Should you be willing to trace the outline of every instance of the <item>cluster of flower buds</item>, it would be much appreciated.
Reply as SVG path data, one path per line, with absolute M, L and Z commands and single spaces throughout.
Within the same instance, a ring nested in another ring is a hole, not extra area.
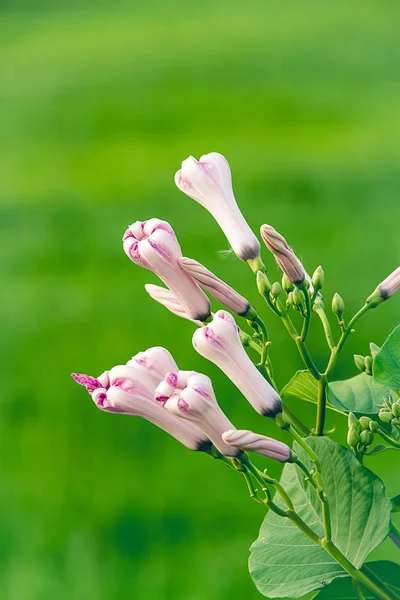
M 359 420 L 354 414 L 350 412 L 348 418 L 348 429 L 347 442 L 354 452 L 355 454 L 360 455 L 364 454 L 373 442 L 374 438 L 374 433 L 380 428 L 377 422 L 366 416 L 361 416 Z
M 372 370 L 373 360 L 371 356 L 364 356 L 357 354 L 355 355 L 354 356 L 354 361 L 356 366 L 361 372 L 365 372 L 366 374 L 371 376 L 372 374 Z
M 400 426 L 400 398 L 394 403 L 389 393 L 384 400 L 384 403 L 382 407 L 379 412 L 379 418 L 383 423 L 392 425 L 398 427 Z

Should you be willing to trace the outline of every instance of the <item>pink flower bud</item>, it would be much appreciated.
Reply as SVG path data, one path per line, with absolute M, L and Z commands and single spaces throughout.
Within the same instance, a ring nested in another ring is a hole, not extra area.
M 182 168 L 175 174 L 175 182 L 178 188 L 206 208 L 213 216 L 223 231 L 236 255 L 244 261 L 259 257 L 260 251 L 260 244 L 245 220 L 238 207 L 233 193 L 230 166 L 225 157 L 217 153 L 210 153 L 201 157 L 199 161 L 191 156 L 182 162 Z
M 154 385 L 158 385 L 163 379 L 167 372 L 179 370 L 176 363 L 169 351 L 162 347 L 152 347 L 143 352 L 138 353 L 129 360 L 126 364 L 137 368 L 148 374 L 152 378 Z
M 218 366 L 231 380 L 252 405 L 257 412 L 263 415 L 273 417 L 282 411 L 282 403 L 280 397 L 273 387 L 266 381 L 246 353 L 241 343 L 237 326 L 233 317 L 225 311 L 218 311 L 214 316 L 213 321 L 205 327 L 196 330 L 193 336 L 193 344 L 198 353 Z
M 122 365 L 114 367 L 96 379 L 86 375 L 73 374 L 72 377 L 80 384 L 86 387 L 97 407 L 104 411 L 130 415 L 140 416 L 156 425 L 174 437 L 187 447 L 194 450 L 201 450 L 209 446 L 209 441 L 202 431 L 191 423 L 185 422 L 163 410 L 162 406 L 154 400 L 155 383 L 153 378 L 154 374 L 135 366 Z
M 192 319 L 186 312 L 185 308 L 172 292 L 167 288 L 151 284 L 146 284 L 145 288 L 148 293 L 153 299 L 161 304 L 174 314 L 182 318 L 192 321 L 201 327 L 202 321 Z
M 207 376 L 193 372 L 179 372 L 166 375 L 165 385 L 161 384 L 156 391 L 156 399 L 162 396 L 165 409 L 170 413 L 193 423 L 200 428 L 221 453 L 233 456 L 237 455 L 239 451 L 224 443 L 221 436 L 227 425 L 232 429 L 233 426 L 220 408 L 216 400 L 211 381 Z
M 400 288 L 400 267 L 399 267 L 394 271 L 384 280 L 378 285 L 377 290 L 379 290 L 381 297 L 385 300 L 389 298 L 395 294 Z
M 124 251 L 133 262 L 150 270 L 157 274 L 173 293 L 191 319 L 206 320 L 210 313 L 210 303 L 207 297 L 195 282 L 182 268 L 178 262 L 182 255 L 181 249 L 173 230 L 167 222 L 155 218 L 144 222 L 137 221 L 131 225 L 125 233 L 123 239 Z
M 183 257 L 179 260 L 182 267 L 198 284 L 201 287 L 210 293 L 213 297 L 230 310 L 241 316 L 246 315 L 250 308 L 250 303 L 227 284 L 215 275 L 200 263 L 190 258 Z
M 245 430 L 230 430 L 222 433 L 222 438 L 225 443 L 232 445 L 246 451 L 251 451 L 281 462 L 286 462 L 290 460 L 292 455 L 291 449 L 285 444 L 274 439 Z
M 260 229 L 262 238 L 267 247 L 273 254 L 280 268 L 291 282 L 297 285 L 303 282 L 306 274 L 302 264 L 287 243 L 284 237 L 280 234 L 271 226 L 263 224 Z

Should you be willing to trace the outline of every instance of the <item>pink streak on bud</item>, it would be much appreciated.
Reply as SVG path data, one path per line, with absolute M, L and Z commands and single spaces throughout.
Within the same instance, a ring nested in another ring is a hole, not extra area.
M 119 365 L 101 375 L 96 381 L 102 380 L 108 382 L 105 387 L 97 387 L 91 392 L 92 398 L 98 408 L 104 411 L 128 415 L 139 416 L 151 422 L 171 435 L 187 447 L 194 450 L 200 450 L 209 445 L 209 440 L 200 429 L 191 423 L 183 421 L 168 413 L 154 400 L 155 385 L 153 375 L 135 366 Z
M 210 212 L 223 231 L 236 255 L 243 260 L 255 259 L 260 253 L 260 244 L 241 213 L 236 202 L 232 187 L 231 173 L 228 161 L 221 154 L 213 152 L 201 157 L 199 161 L 190 156 L 182 162 L 182 166 L 175 176 L 175 183 L 180 190 L 195 200 Z
M 198 353 L 218 366 L 231 380 L 252 405 L 259 414 L 272 417 L 282 411 L 282 403 L 279 395 L 275 390 L 263 377 L 244 350 L 240 340 L 237 326 L 233 317 L 225 311 L 218 311 L 210 324 L 203 328 L 196 330 L 193 336 L 193 345 Z
M 281 269 L 292 283 L 299 284 L 303 282 L 306 276 L 304 268 L 302 264 L 287 243 L 284 237 L 280 234 L 271 226 L 265 224 L 260 227 L 261 236 L 264 242 L 267 247 L 272 253 Z
M 94 389 L 103 387 L 101 382 L 97 379 L 91 376 L 83 374 L 78 374 L 72 373 L 71 375 L 74 380 L 80 385 L 85 387 L 89 393 L 93 393 Z
M 176 315 L 180 317 L 191 321 L 195 323 L 200 326 L 203 325 L 201 321 L 192 319 L 187 313 L 184 307 L 174 294 L 173 292 L 166 288 L 159 286 L 151 284 L 146 284 L 145 287 L 146 290 L 151 297 L 153 299 L 161 304 L 171 312 Z
M 182 252 L 174 232 L 170 225 L 166 222 L 154 218 L 147 221 L 133 223 L 123 237 L 123 243 L 124 251 L 133 262 L 155 273 L 169 288 L 191 319 L 206 320 L 210 313 L 210 303 L 207 297 L 197 284 L 180 266 L 179 260 L 182 256 Z
M 179 260 L 182 267 L 198 284 L 201 287 L 210 293 L 213 297 L 230 310 L 239 315 L 244 315 L 250 309 L 250 303 L 230 286 L 220 279 L 200 263 L 195 260 L 184 257 Z
M 226 444 L 222 441 L 221 434 L 225 431 L 228 424 L 230 429 L 234 428 L 217 403 L 210 379 L 206 376 L 198 373 L 193 372 L 189 376 L 177 374 L 177 381 L 185 382 L 183 389 L 176 388 L 170 390 L 169 397 L 165 402 L 164 407 L 170 413 L 188 421 L 198 426 L 221 453 L 235 457 L 240 451 L 231 446 Z
M 143 352 L 139 352 L 127 362 L 127 366 L 132 366 L 141 370 L 151 376 L 155 386 L 159 384 L 167 373 L 171 371 L 177 371 L 178 368 L 172 356 L 169 351 L 162 347 L 152 347 Z
M 292 455 L 291 449 L 285 444 L 277 440 L 245 430 L 230 430 L 222 433 L 222 438 L 225 443 L 232 445 L 246 451 L 251 451 L 281 462 L 286 462 L 290 460 Z
M 395 294 L 400 288 L 400 267 L 399 267 L 394 271 L 384 280 L 378 285 L 377 290 L 379 290 L 381 297 L 385 300 L 389 298 Z

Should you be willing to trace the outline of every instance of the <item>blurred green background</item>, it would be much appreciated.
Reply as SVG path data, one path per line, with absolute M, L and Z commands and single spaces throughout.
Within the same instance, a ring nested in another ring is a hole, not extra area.
M 101 2 L 24 1 L 0 3 L 0 175 L 2 382 L 0 429 L 0 590 L 5 600 L 108 600 L 133 598 L 187 600 L 259 599 L 247 572 L 248 547 L 256 537 L 264 512 L 249 500 L 242 480 L 205 456 L 192 454 L 149 424 L 136 419 L 101 413 L 70 377 L 72 370 L 96 375 L 151 345 L 164 345 L 172 351 L 181 368 L 203 370 L 212 376 L 220 403 L 237 426 L 277 435 L 273 424 L 259 418 L 218 370 L 199 357 L 191 347 L 192 324 L 180 320 L 149 299 L 143 286 L 157 278 L 130 263 L 122 251 L 121 236 L 129 223 L 156 215 L 171 222 L 187 255 L 197 258 L 251 298 L 265 313 L 273 342 L 271 351 L 281 386 L 302 366 L 278 319 L 264 309 L 254 289 L 251 271 L 233 257 L 223 258 L 226 240 L 209 214 L 175 188 L 172 176 L 186 155 L 220 151 L 230 160 L 237 199 L 254 230 L 265 221 L 284 233 L 310 271 L 322 263 L 326 273 L 326 299 L 338 290 L 345 298 L 348 315 L 355 311 L 377 283 L 399 264 L 400 6 L 396 0 L 353 2 L 230 0 L 168 3 L 154 0 Z M 367 354 L 369 340 L 380 344 L 398 322 L 400 297 L 384 304 L 357 327 L 336 375 L 355 375 L 352 353 Z M 371 458 L 367 464 L 384 478 L 390 495 L 398 491 L 394 455 Z M 327 357 L 318 322 L 314 324 L 310 341 L 318 361 Z M 393 558 L 392 546 L 386 541 L 373 558 Z M 312 424 L 312 410 L 301 405 L 296 408 Z M 279 275 L 273 260 L 264 252 L 272 277 Z M 344 443 L 343 421 L 338 422 L 337 439 Z

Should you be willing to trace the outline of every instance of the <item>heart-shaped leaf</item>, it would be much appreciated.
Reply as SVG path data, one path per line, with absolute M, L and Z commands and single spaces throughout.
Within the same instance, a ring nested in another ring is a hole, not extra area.
M 373 363 L 373 376 L 376 381 L 387 386 L 389 386 L 393 389 L 400 390 L 400 326 L 399 324 L 389 336 L 375 357 Z
M 357 569 L 362 565 L 368 554 L 389 534 L 391 503 L 386 497 L 382 481 L 370 471 L 361 465 L 351 452 L 327 438 L 309 438 L 308 442 L 318 456 L 321 463 L 323 481 L 330 503 L 333 541 Z M 340 565 L 320 546 L 315 544 L 290 521 L 270 511 L 263 522 L 258 540 L 252 545 L 249 567 L 252 578 L 260 592 L 270 598 L 299 598 L 314 590 L 325 588 L 334 578 L 348 576 Z M 319 536 L 323 536 L 321 504 L 312 487 L 304 481 L 304 473 L 294 464 L 286 464 L 282 473 L 281 483 L 291 498 L 299 515 Z M 295 450 L 303 462 L 311 469 L 312 465 L 307 454 L 295 443 Z M 283 503 L 277 495 L 276 502 L 283 507 Z
M 299 370 L 282 390 L 281 395 L 283 401 L 294 399 L 306 401 L 317 405 L 318 397 L 318 386 L 317 382 L 308 370 Z M 343 414 L 343 410 L 332 407 L 328 405 L 327 408 Z
M 391 392 L 389 388 L 378 383 L 371 377 L 363 372 L 353 378 L 341 381 L 331 382 L 327 388 L 327 396 L 330 403 L 335 407 L 346 412 L 352 412 L 362 414 L 374 414 L 378 413 L 382 404 L 385 395 Z

